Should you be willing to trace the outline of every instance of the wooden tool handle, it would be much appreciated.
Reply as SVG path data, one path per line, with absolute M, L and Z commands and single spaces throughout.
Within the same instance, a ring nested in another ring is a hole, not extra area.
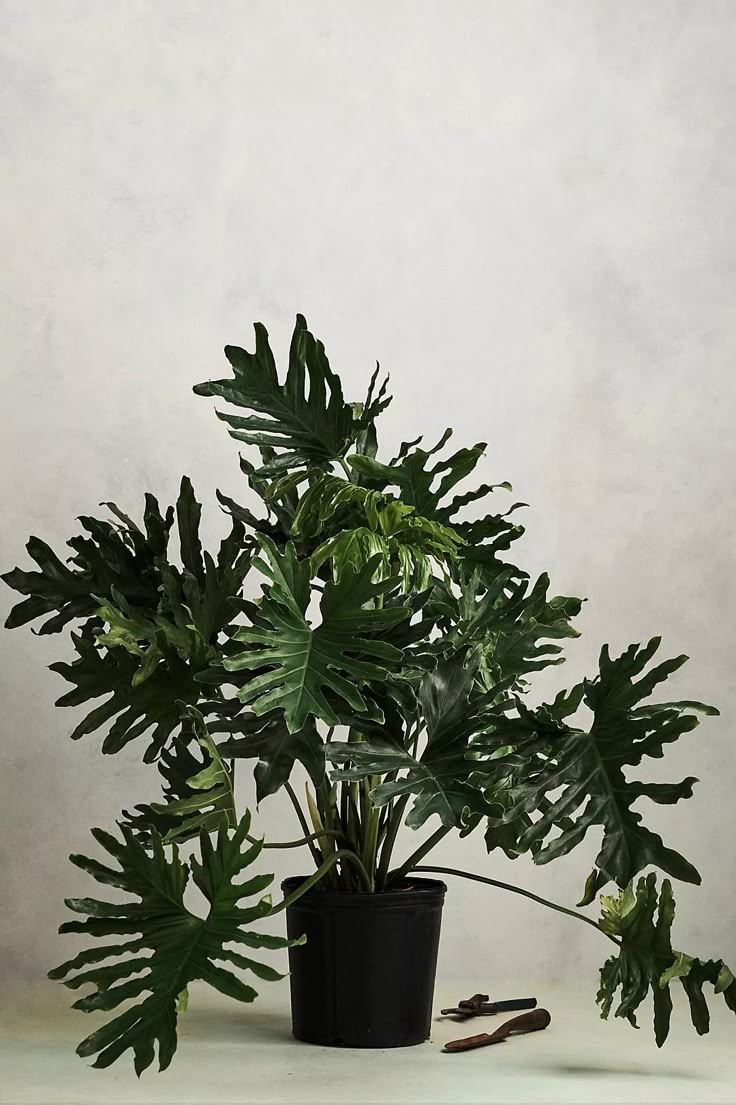
M 547 1009 L 537 1008 L 513 1018 L 503 1024 L 497 1031 L 505 1036 L 536 1031 L 546 1028 L 550 1023 L 551 1017 Z
M 458 1052 L 477 1048 L 499 1043 L 511 1036 L 545 1029 L 551 1023 L 551 1016 L 547 1010 L 538 1008 L 522 1014 L 507 1021 L 491 1034 L 484 1033 L 448 1042 L 444 1047 L 445 1052 Z

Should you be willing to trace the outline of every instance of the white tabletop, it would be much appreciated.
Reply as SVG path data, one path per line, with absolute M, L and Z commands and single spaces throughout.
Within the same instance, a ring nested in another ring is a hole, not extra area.
M 441 1052 L 442 1043 L 472 1031 L 446 1019 L 436 1019 L 431 1041 L 418 1047 L 382 1051 L 334 1050 L 298 1043 L 290 1037 L 287 982 L 263 986 L 256 1004 L 243 1007 L 206 989 L 194 987 L 189 1010 L 180 1020 L 179 1049 L 169 1070 L 159 1075 L 153 1067 L 138 1080 L 127 1057 L 105 1072 L 93 1070 L 73 1053 L 75 1044 L 103 1020 L 66 1009 L 74 994 L 50 983 L 13 994 L 4 991 L 0 1024 L 0 1101 L 5 1105 L 217 1105 L 261 1103 L 424 1103 L 614 1103 L 698 1103 L 736 1103 L 736 1019 L 715 1000 L 711 1004 L 714 1014 L 711 1035 L 699 1039 L 689 1025 L 681 1002 L 671 1036 L 661 1051 L 655 1048 L 646 1010 L 638 1033 L 621 1021 L 601 1022 L 589 987 L 546 987 L 536 995 L 552 1015 L 552 1024 L 546 1031 L 512 1039 L 497 1046 L 452 1056 Z M 476 990 L 478 982 L 441 980 L 437 987 L 436 1009 Z M 514 996 L 513 986 L 496 985 L 494 997 Z M 478 1032 L 503 1023 L 499 1017 L 486 1019 Z

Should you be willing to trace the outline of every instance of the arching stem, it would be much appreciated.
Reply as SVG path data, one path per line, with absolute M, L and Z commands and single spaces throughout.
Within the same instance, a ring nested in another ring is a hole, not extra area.
M 529 891 L 511 884 L 472 873 L 448 867 L 422 865 L 413 867 L 412 870 L 454 875 L 485 884 L 517 894 L 534 901 L 553 910 L 571 917 L 586 924 L 601 933 L 618 946 L 620 946 L 620 942 L 613 936 L 607 933 L 591 918 L 545 899 Z

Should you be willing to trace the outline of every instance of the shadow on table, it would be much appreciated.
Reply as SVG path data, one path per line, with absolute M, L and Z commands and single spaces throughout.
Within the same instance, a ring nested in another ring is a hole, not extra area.
M 575 1063 L 562 1063 L 545 1063 L 535 1069 L 553 1074 L 573 1077 L 580 1076 L 589 1078 L 634 1077 L 644 1077 L 671 1078 L 681 1080 L 709 1080 L 707 1075 L 682 1068 L 649 1068 L 644 1066 L 619 1064 L 615 1065 Z

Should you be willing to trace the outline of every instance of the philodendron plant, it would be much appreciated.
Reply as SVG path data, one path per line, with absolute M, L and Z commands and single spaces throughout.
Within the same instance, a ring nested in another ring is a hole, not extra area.
M 255 352 L 226 347 L 233 376 L 197 385 L 194 392 L 226 401 L 219 415 L 233 437 L 256 451 L 239 462 L 260 512 L 217 494 L 231 526 L 216 556 L 203 552 L 199 538 L 200 506 L 185 476 L 176 505 L 165 510 L 147 493 L 141 525 L 111 502 L 106 520 L 83 516 L 66 563 L 36 536 L 26 546 L 38 571 L 13 570 L 2 578 L 25 597 L 9 614 L 9 628 L 40 621 L 39 634 L 57 633 L 71 623 L 76 659 L 51 665 L 72 686 L 56 705 L 88 708 L 70 736 L 102 735 L 102 751 L 112 755 L 133 741 L 161 775 L 163 800 L 121 813 L 117 834 L 91 830 L 109 859 L 70 858 L 98 882 L 122 890 L 124 900 L 70 899 L 66 905 L 82 918 L 61 926 L 98 939 L 50 974 L 72 988 L 92 985 L 76 1009 L 118 1011 L 78 1046 L 103 1067 L 131 1048 L 138 1073 L 153 1061 L 156 1040 L 160 1069 L 168 1066 L 176 1046 L 176 1021 L 196 978 L 243 1002 L 257 995 L 233 968 L 266 980 L 281 976 L 240 949 L 281 948 L 289 941 L 253 930 L 253 923 L 285 908 L 262 894 L 273 876 L 249 873 L 264 848 L 303 845 L 316 869 L 292 898 L 315 886 L 380 894 L 415 870 L 448 871 L 421 863 L 446 834 L 482 832 L 488 850 L 545 864 L 566 854 L 593 829 L 602 842 L 578 908 L 590 907 L 605 888 L 599 920 L 480 874 L 457 873 L 534 899 L 596 928 L 614 947 L 600 974 L 599 1006 L 636 1024 L 635 1012 L 651 990 L 657 1044 L 668 1035 L 674 981 L 684 988 L 697 1032 L 709 1030 L 706 983 L 736 1012 L 736 980 L 721 960 L 701 960 L 672 946 L 673 894 L 668 877 L 699 884 L 696 867 L 642 824 L 638 799 L 669 804 L 690 797 L 695 779 L 653 784 L 630 777 L 633 770 L 717 710 L 697 701 L 650 701 L 652 693 L 687 657 L 654 662 L 660 641 L 632 645 L 615 658 L 604 645 L 597 673 L 537 709 L 526 704 L 530 676 L 562 661 L 561 641 L 574 636 L 580 599 L 551 595 L 546 574 L 533 581 L 507 554 L 524 529 L 512 518 L 518 505 L 484 514 L 472 505 L 512 489 L 508 483 L 461 488 L 484 454 L 484 444 L 447 451 L 450 429 L 431 448 L 407 441 L 390 461 L 378 460 L 376 420 L 391 400 L 375 372 L 364 403 L 348 403 L 321 345 L 298 315 L 285 380 L 280 380 L 264 326 L 256 325 Z M 301 826 L 299 840 L 266 842 L 251 834 L 250 814 L 237 809 L 232 778 L 237 759 L 252 759 L 258 803 L 283 788 Z M 408 859 L 395 863 L 394 846 L 404 829 L 421 840 Z M 195 914 L 184 901 L 190 875 L 209 907 Z M 297 760 L 308 776 L 304 804 L 291 780 Z

